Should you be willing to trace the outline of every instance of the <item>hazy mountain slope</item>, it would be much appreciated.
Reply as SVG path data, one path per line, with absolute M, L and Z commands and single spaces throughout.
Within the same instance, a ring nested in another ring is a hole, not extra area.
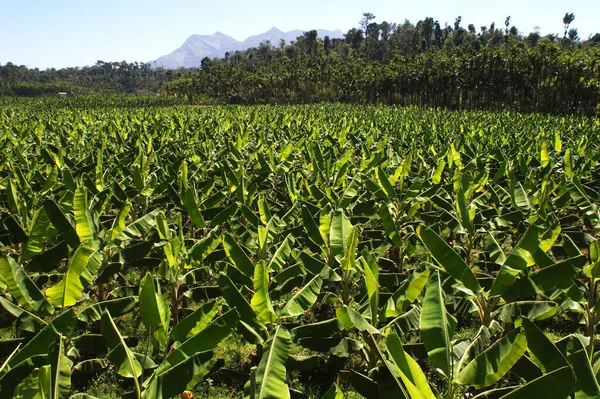
M 273 46 L 277 46 L 282 38 L 287 44 L 296 40 L 297 37 L 303 34 L 301 30 L 296 30 L 284 32 L 274 27 L 268 31 L 257 35 L 253 35 L 241 42 L 221 32 L 217 32 L 211 35 L 191 35 L 183 44 L 183 45 L 169 54 L 160 57 L 154 61 L 150 61 L 152 65 L 157 67 L 161 66 L 170 69 L 197 67 L 201 65 L 201 60 L 206 57 L 212 58 L 219 57 L 224 57 L 226 52 L 231 52 L 259 46 L 263 42 L 269 40 Z M 331 38 L 343 38 L 343 33 L 339 30 L 332 31 L 317 29 L 319 37 L 329 36 Z

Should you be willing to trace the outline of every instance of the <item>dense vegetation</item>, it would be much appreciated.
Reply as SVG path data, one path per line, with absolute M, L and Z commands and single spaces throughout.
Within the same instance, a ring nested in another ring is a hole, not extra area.
M 307 103 L 324 101 L 358 103 L 375 103 L 442 107 L 454 109 L 503 109 L 507 107 L 526 112 L 567 113 L 593 114 L 600 99 L 600 34 L 585 41 L 579 41 L 576 29 L 568 28 L 574 17 L 566 14 L 564 37 L 560 39 L 555 35 L 541 36 L 537 31 L 523 37 L 515 26 L 510 27 L 510 16 L 505 23 L 505 29 L 498 29 L 493 24 L 476 29 L 472 24 L 464 29 L 459 16 L 453 26 L 442 27 L 432 18 L 427 18 L 414 25 L 408 21 L 398 24 L 372 22 L 373 15 L 365 13 L 360 29 L 350 29 L 343 39 L 317 39 L 317 31 L 307 31 L 293 43 L 263 43 L 259 48 L 233 53 L 220 60 L 205 59 L 200 70 L 166 82 L 167 91 L 193 98 L 215 97 L 225 102 L 249 104 L 264 103 Z
M 301 397 L 433 398 L 437 397 L 576 398 L 599 397 L 600 360 L 596 330 L 600 317 L 599 292 L 600 124 L 591 118 L 347 105 L 259 106 L 131 108 L 99 107 L 66 108 L 38 102 L 15 102 L 0 108 L 0 238 L 2 254 L 0 261 L 0 397 L 173 397 L 188 389 L 198 396 Z
M 95 65 L 81 68 L 75 67 L 60 69 L 50 68 L 45 70 L 31 69 L 23 65 L 17 66 L 10 62 L 0 67 L 0 96 L 18 96 L 22 97 L 55 96 L 59 92 L 66 92 L 71 95 L 96 94 L 140 94 L 159 93 L 162 85 L 175 72 L 159 68 L 153 68 L 149 63 L 108 62 L 98 61 Z
M 194 103 L 283 104 L 329 102 L 412 105 L 464 109 L 502 110 L 507 108 L 524 112 L 594 115 L 600 100 L 600 33 L 582 41 L 572 26 L 575 16 L 567 13 L 563 19 L 565 29 L 562 37 L 553 34 L 542 37 L 537 30 L 525 36 L 507 18 L 503 27 L 464 25 L 460 16 L 452 26 L 442 26 L 433 18 L 426 18 L 414 24 L 408 21 L 399 24 L 384 22 L 376 23 L 372 14 L 365 13 L 358 28 L 349 29 L 344 39 L 318 38 L 316 30 L 308 31 L 291 43 L 263 43 L 257 48 L 227 54 L 224 59 L 204 59 L 200 68 L 176 71 L 151 68 L 150 64 L 98 62 L 90 67 L 40 71 L 10 64 L 0 66 L 0 94 L 30 96 L 66 91 L 70 93 L 156 93 L 162 91 Z

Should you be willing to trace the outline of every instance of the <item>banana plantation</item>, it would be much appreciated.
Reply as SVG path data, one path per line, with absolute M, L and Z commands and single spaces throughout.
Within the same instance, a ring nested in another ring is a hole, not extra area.
M 599 284 L 600 278 L 600 121 L 587 117 L 349 105 L 173 107 L 127 107 L 96 104 L 86 107 L 63 107 L 54 100 L 28 100 L 0 105 L 0 398 L 199 398 L 204 397 L 265 398 L 490 398 L 600 398 Z

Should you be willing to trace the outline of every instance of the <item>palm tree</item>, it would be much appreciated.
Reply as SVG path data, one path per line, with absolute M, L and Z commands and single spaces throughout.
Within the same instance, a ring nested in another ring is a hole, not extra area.
M 572 23 L 575 18 L 575 15 L 572 13 L 566 13 L 564 17 L 563 16 L 564 32 L 564 38 L 566 39 L 568 32 L 570 24 Z

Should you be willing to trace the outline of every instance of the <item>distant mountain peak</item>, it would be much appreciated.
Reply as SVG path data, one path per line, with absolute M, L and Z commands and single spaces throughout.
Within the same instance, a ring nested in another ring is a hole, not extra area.
M 233 52 L 239 50 L 244 50 L 253 47 L 257 47 L 263 42 L 270 41 L 272 45 L 277 45 L 282 38 L 287 43 L 295 41 L 297 37 L 304 33 L 300 30 L 293 30 L 285 33 L 274 26 L 266 32 L 256 35 L 250 36 L 241 42 L 231 37 L 224 33 L 217 31 L 211 35 L 192 34 L 185 41 L 182 46 L 171 53 L 160 57 L 150 63 L 156 67 L 160 66 L 170 69 L 199 67 L 202 61 L 205 57 L 214 58 L 220 58 L 224 57 L 226 52 Z M 331 38 L 343 38 L 343 33 L 339 30 L 331 31 L 319 29 L 317 30 L 319 37 L 329 36 Z
M 278 28 L 274 26 L 269 30 L 265 33 L 272 34 L 284 34 L 284 32 L 278 29 Z

